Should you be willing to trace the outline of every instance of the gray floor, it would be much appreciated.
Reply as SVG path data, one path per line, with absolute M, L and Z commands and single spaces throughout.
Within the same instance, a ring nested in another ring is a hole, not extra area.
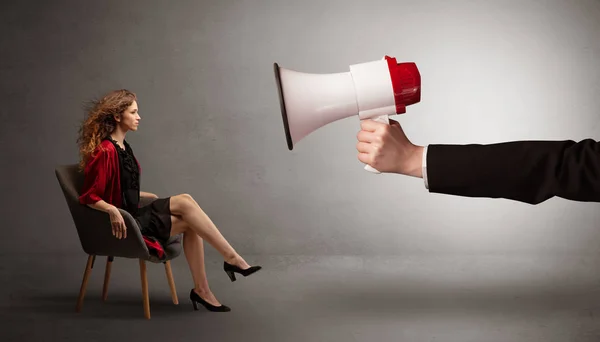
M 86 259 L 83 254 L 57 256 L 49 255 L 3 256 L 0 272 L 2 278 L 1 315 L 1 341 L 235 341 L 461 341 L 528 341 L 600 341 L 600 269 L 597 256 L 494 257 L 420 256 L 364 258 L 352 257 L 292 257 L 274 256 L 246 257 L 251 262 L 259 262 L 266 268 L 253 276 L 231 283 L 221 269 L 217 255 L 208 255 L 207 267 L 212 288 L 222 302 L 231 306 L 233 311 L 229 313 L 194 312 L 187 297 L 192 282 L 184 258 L 176 259 L 172 265 L 180 301 L 178 307 L 172 304 L 162 264 L 151 264 L 148 270 L 152 319 L 147 322 L 143 317 L 138 263 L 133 259 L 115 259 L 108 302 L 103 303 L 100 299 L 105 259 L 97 259 L 90 281 L 82 314 L 73 312 Z M 552 265 L 561 264 L 560 270 Z

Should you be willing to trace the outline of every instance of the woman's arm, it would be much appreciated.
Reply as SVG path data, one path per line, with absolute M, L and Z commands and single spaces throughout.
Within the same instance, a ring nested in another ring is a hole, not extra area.
M 118 208 L 115 206 L 104 201 L 104 200 L 100 200 L 94 203 L 87 204 L 87 206 L 97 210 L 105 212 L 110 214 L 112 212 L 118 212 Z
M 118 208 L 114 205 L 109 203 L 102 199 L 109 177 L 110 161 L 110 157 L 107 152 L 99 148 L 96 155 L 90 161 L 86 167 L 85 174 L 85 178 L 81 196 L 79 198 L 79 202 L 93 209 L 108 213 L 110 218 L 113 235 L 120 239 L 126 237 L 126 226 L 123 218 Z
M 122 216 L 117 207 L 104 201 L 105 200 L 100 200 L 94 203 L 87 204 L 87 206 L 97 210 L 105 212 L 109 214 L 111 223 L 112 231 L 113 235 L 119 239 L 127 237 L 127 230 L 126 225 Z

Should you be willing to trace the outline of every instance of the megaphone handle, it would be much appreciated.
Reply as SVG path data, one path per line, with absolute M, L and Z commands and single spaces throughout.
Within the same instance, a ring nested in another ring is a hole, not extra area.
M 379 122 L 384 123 L 389 125 L 389 116 L 387 115 L 383 115 L 376 117 L 370 119 L 377 122 Z M 378 174 L 382 173 L 371 166 L 367 164 L 368 165 L 365 165 L 364 169 L 368 171 L 377 174 Z

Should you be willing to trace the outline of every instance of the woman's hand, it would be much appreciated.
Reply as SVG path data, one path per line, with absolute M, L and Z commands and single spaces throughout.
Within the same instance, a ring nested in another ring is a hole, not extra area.
M 127 234 L 127 228 L 125 223 L 123 217 L 120 212 L 117 208 L 113 206 L 109 211 L 110 218 L 113 236 L 114 235 L 117 239 L 126 238 Z

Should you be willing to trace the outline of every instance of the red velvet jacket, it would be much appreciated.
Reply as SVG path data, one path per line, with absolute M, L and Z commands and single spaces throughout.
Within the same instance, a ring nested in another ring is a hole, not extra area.
M 95 150 L 95 154 L 89 161 L 84 171 L 85 175 L 85 179 L 82 191 L 79 200 L 81 204 L 92 204 L 102 200 L 119 208 L 122 208 L 122 197 L 120 183 L 120 173 L 118 152 L 110 140 L 103 140 L 99 146 Z
M 113 205 L 118 208 L 122 208 L 122 198 L 120 182 L 120 172 L 118 152 L 112 142 L 104 139 L 94 152 L 94 156 L 89 161 L 84 170 L 85 178 L 83 188 L 79 200 L 80 203 L 85 205 L 95 203 L 101 200 Z M 151 237 L 143 236 L 146 245 L 151 253 L 155 253 L 161 260 L 164 256 L 164 248 L 155 238 Z M 136 158 L 136 160 L 139 170 L 141 174 L 141 167 Z

